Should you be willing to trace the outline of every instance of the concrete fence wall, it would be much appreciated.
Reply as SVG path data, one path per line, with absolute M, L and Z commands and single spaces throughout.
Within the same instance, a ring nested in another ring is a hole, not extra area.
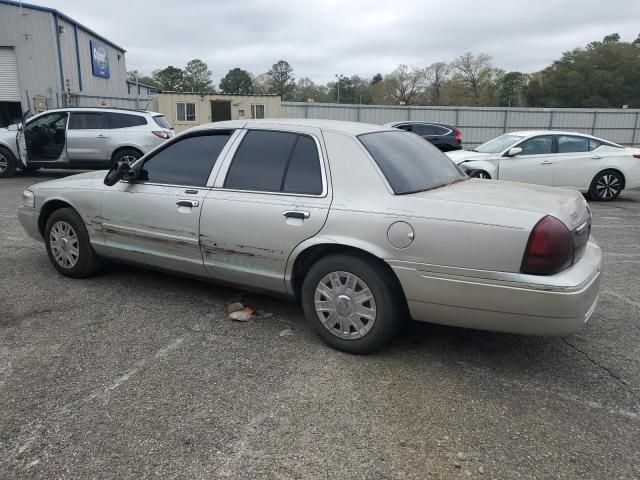
M 503 133 L 520 130 L 535 130 L 542 129 L 565 130 L 591 134 L 624 145 L 638 145 L 640 141 L 640 110 L 632 109 L 575 109 L 464 107 L 383 106 L 309 103 L 299 102 L 282 102 L 281 118 L 310 118 L 344 120 L 380 124 L 395 121 L 427 121 L 447 123 L 458 127 L 463 133 L 463 144 L 465 148 L 473 147 Z

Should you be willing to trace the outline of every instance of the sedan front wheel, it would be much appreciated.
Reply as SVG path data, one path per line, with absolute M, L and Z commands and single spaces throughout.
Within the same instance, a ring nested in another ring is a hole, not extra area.
M 323 341 L 334 348 L 351 353 L 362 354 L 371 353 L 389 342 L 406 316 L 406 306 L 397 282 L 390 271 L 377 262 L 360 256 L 338 254 L 325 257 L 312 266 L 304 280 L 302 290 L 302 300 L 305 316 Z

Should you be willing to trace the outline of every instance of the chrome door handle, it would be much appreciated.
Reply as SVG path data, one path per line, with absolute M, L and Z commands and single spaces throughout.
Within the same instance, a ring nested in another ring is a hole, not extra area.
M 105 139 L 108 137 L 104 135 L 99 135 L 95 138 L 104 139 Z
M 593 159 L 601 159 L 602 157 L 598 155 L 594 155 L 590 157 Z
M 285 217 L 290 218 L 307 219 L 310 217 L 310 213 L 307 211 L 285 211 L 282 213 Z
M 177 206 L 192 207 L 197 207 L 199 204 L 200 203 L 196 200 L 178 200 L 176 203 Z
M 543 165 L 549 165 L 553 163 L 552 161 L 547 160 L 540 163 Z

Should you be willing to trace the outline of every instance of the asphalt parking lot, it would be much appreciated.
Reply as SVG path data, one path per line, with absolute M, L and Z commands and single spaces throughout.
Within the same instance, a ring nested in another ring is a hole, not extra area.
M 640 191 L 626 192 L 616 203 L 591 203 L 594 214 L 593 234 L 605 251 L 605 281 L 600 304 L 583 332 L 566 339 L 514 336 L 412 323 L 391 346 L 374 356 L 352 356 L 326 348 L 304 324 L 300 306 L 286 301 L 132 267 L 115 266 L 88 280 L 65 279 L 50 265 L 43 245 L 28 238 L 15 218 L 21 191 L 30 184 L 69 174 L 47 171 L 0 181 L 0 478 L 281 478 L 384 479 L 407 478 L 536 478 L 627 479 L 640 478 Z M 241 323 L 229 321 L 223 307 L 235 300 L 275 313 L 273 318 Z M 294 335 L 279 336 L 288 327 Z

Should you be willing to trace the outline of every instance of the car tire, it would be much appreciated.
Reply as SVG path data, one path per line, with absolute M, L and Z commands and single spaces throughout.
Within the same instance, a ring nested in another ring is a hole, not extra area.
M 126 149 L 118 151 L 113 157 L 112 165 L 116 165 L 124 161 L 130 165 L 140 158 L 143 155 L 139 151 L 132 149 Z
M 324 342 L 335 349 L 354 354 L 367 354 L 378 350 L 393 339 L 399 328 L 408 315 L 405 299 L 397 280 L 389 270 L 379 262 L 357 255 L 336 254 L 322 258 L 311 267 L 304 279 L 301 292 L 302 305 L 307 320 Z
M 473 178 L 486 179 L 492 179 L 491 175 L 487 172 L 483 170 L 474 170 L 469 176 Z
M 91 245 L 89 235 L 85 223 L 77 212 L 71 208 L 63 208 L 53 212 L 46 223 L 44 235 L 47 253 L 52 264 L 61 274 L 74 278 L 82 278 L 92 275 L 100 269 L 100 261 Z
M 15 173 L 17 166 L 17 160 L 10 150 L 4 147 L 0 147 L 0 178 L 7 178 L 12 177 Z
M 592 181 L 589 190 L 589 195 L 592 200 L 601 201 L 611 201 L 617 199 L 623 189 L 624 179 L 621 173 L 615 170 L 606 170 L 597 174 Z

